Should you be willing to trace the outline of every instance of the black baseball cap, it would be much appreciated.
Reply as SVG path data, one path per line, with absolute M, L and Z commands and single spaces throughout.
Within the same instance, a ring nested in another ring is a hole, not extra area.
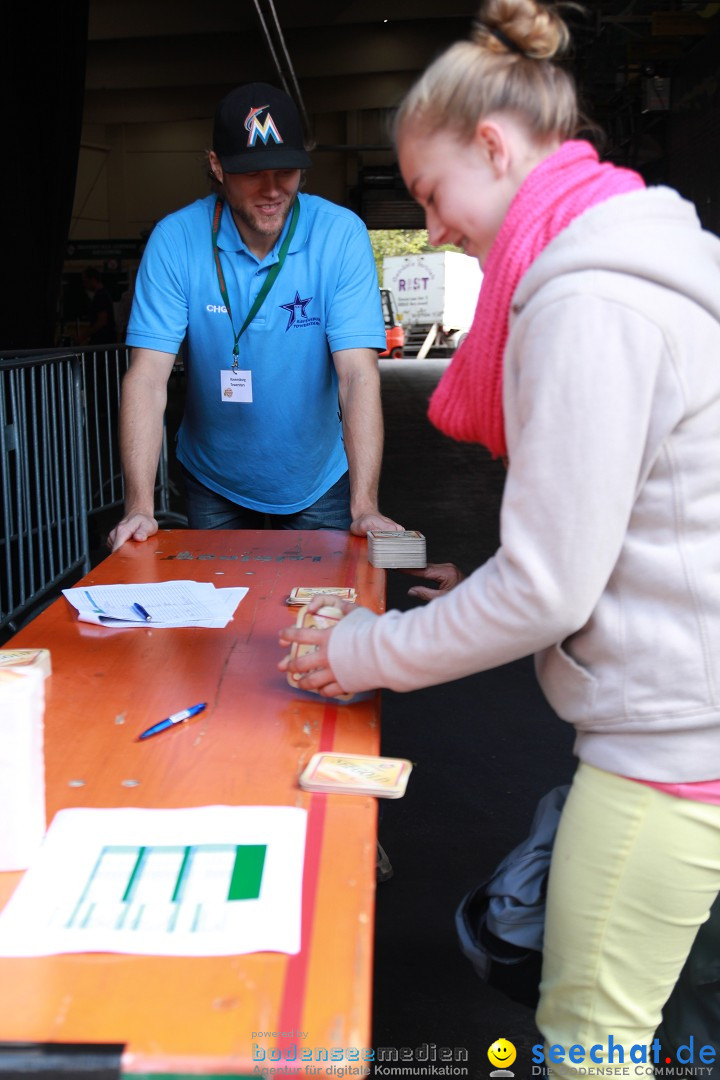
M 234 89 L 221 100 L 215 112 L 213 135 L 213 148 L 224 170 L 232 175 L 271 169 L 305 169 L 313 163 L 304 146 L 302 124 L 298 110 L 290 95 L 267 83 L 251 83 Z

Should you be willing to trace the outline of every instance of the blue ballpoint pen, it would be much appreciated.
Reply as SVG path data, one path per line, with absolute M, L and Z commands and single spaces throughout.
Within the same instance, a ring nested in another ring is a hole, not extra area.
M 166 718 L 142 732 L 138 737 L 136 741 L 141 741 L 159 733 L 164 730 L 191 718 L 206 708 L 206 703 L 201 703 L 185 709 Z
M 151 616 L 146 610 L 143 606 L 136 602 L 132 604 L 132 609 L 138 613 L 141 617 L 147 621 L 151 621 Z

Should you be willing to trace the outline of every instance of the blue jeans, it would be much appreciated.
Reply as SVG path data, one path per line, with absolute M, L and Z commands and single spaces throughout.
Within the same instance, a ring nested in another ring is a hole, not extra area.
M 288 515 L 268 514 L 241 506 L 210 490 L 181 466 L 185 490 L 188 525 L 190 529 L 261 529 L 266 528 L 295 530 L 331 529 L 348 530 L 351 523 L 349 477 L 347 472 L 325 493 L 315 503 L 304 509 Z

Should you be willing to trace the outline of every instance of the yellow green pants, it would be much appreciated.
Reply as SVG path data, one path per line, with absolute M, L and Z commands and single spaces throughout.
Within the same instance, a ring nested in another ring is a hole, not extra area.
M 581 763 L 574 778 L 555 841 L 549 878 L 541 989 L 536 1021 L 546 1043 L 545 1053 L 552 1075 L 566 1080 L 603 1068 L 610 1043 L 624 1047 L 624 1063 L 615 1049 L 612 1065 L 630 1067 L 626 1075 L 640 1077 L 637 1065 L 629 1057 L 630 1047 L 651 1044 L 665 1003 L 684 964 L 699 926 L 704 922 L 720 888 L 720 806 L 682 799 Z M 586 1059 L 579 1064 L 580 1050 L 574 1050 L 575 1065 L 567 1052 L 573 1046 L 584 1048 Z

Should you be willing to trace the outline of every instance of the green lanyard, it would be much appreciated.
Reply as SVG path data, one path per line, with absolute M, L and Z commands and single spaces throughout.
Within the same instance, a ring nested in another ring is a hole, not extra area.
M 239 339 L 257 314 L 284 264 L 296 227 L 299 214 L 299 202 L 297 198 L 294 204 L 289 229 L 278 254 L 278 260 L 267 273 L 265 280 L 239 332 L 235 332 L 226 284 L 219 256 L 217 240 L 224 201 L 218 196 L 215 206 L 212 225 L 212 245 L 218 282 L 223 301 L 230 319 L 234 340 L 232 370 L 238 369 L 239 347 Z

